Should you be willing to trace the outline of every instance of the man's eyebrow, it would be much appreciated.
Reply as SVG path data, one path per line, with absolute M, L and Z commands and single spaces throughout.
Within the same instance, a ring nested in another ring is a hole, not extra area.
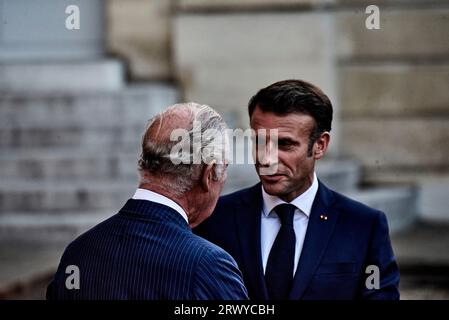
M 293 138 L 289 137 L 278 137 L 278 141 L 280 142 L 281 141 L 285 143 L 296 144 L 300 143 L 299 142 L 299 141 Z

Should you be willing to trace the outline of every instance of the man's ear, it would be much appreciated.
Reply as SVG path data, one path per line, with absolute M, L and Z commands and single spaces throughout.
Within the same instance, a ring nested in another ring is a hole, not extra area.
M 327 150 L 330 140 L 330 136 L 329 132 L 325 131 L 320 136 L 315 142 L 314 149 L 314 153 L 313 155 L 315 160 L 318 160 L 322 158 L 325 154 Z
M 213 180 L 215 180 L 215 162 L 214 160 L 211 164 L 207 164 L 204 168 L 202 172 L 201 181 L 201 185 L 204 191 L 208 192 L 210 190 L 211 186 Z

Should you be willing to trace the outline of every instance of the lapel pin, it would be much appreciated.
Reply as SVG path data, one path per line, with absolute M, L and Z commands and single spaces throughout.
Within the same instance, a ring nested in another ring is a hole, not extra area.
M 325 215 L 320 215 L 320 220 L 328 220 L 328 217 Z

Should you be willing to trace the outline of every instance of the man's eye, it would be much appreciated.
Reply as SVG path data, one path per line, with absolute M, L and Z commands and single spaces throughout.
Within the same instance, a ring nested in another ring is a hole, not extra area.
M 279 140 L 278 143 L 279 146 L 285 146 L 283 147 L 287 146 L 289 146 L 292 144 L 288 141 Z

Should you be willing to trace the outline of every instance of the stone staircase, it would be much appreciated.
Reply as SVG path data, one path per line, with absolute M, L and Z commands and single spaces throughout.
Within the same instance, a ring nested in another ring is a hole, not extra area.
M 96 61 L 0 65 L 0 271 L 0 297 L 9 297 L 8 293 L 19 284 L 26 285 L 38 277 L 53 272 L 64 247 L 79 234 L 115 213 L 133 193 L 137 185 L 137 163 L 141 137 L 148 119 L 168 105 L 175 103 L 178 99 L 177 89 L 165 84 L 124 85 L 123 65 L 118 61 L 105 59 Z

